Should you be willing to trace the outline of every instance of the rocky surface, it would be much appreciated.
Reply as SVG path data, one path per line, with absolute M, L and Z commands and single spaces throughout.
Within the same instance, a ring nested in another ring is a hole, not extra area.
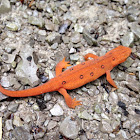
M 0 93 L 0 139 L 23 140 L 56 140 L 60 139 L 64 140 L 68 139 L 81 140 L 97 140 L 102 139 L 106 140 L 110 139 L 121 140 L 127 139 L 134 140 L 140 139 L 140 51 L 140 0 L 124 0 L 78 0 L 74 1 L 68 0 L 35 0 L 30 8 L 26 2 L 22 4 L 20 1 L 12 0 L 0 0 L 0 76 L 0 82 L 2 86 L 11 90 L 20 90 L 34 87 L 38 85 L 46 82 L 55 76 L 55 67 L 57 63 L 65 57 L 73 66 L 84 61 L 83 56 L 88 53 L 92 53 L 96 55 L 100 56 L 119 45 L 123 45 L 132 48 L 132 55 L 123 63 L 116 67 L 111 71 L 111 75 L 118 87 L 117 91 L 107 82 L 105 76 L 103 76 L 96 80 L 72 91 L 68 91 L 71 97 L 82 101 L 82 105 L 75 108 L 77 109 L 71 109 L 67 107 L 63 97 L 58 92 L 46 93 L 35 97 L 19 98 L 10 98 Z

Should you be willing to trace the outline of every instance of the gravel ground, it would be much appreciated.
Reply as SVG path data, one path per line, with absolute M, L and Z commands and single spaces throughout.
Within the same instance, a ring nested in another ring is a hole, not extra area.
M 12 90 L 20 90 L 34 87 L 46 82 L 55 76 L 55 67 L 57 63 L 65 57 L 73 66 L 84 60 L 83 56 L 88 53 L 92 53 L 99 56 L 103 55 L 120 44 L 132 48 L 132 54 L 125 62 L 114 68 L 111 72 L 112 77 L 118 87 L 117 91 L 107 82 L 105 75 L 100 78 L 77 89 L 68 92 L 72 98 L 82 101 L 82 105 L 72 109 L 67 107 L 63 97 L 58 92 L 46 93 L 36 97 L 18 98 L 7 97 L 0 93 L 0 140 L 60 140 L 58 139 L 67 140 L 71 139 L 78 140 L 136 140 L 140 139 L 140 0 L 52 0 L 35 0 L 30 8 L 29 5 L 30 1 L 25 0 L 23 5 L 20 1 L 12 0 L 0 0 L 0 73 L 1 85 L 6 88 Z

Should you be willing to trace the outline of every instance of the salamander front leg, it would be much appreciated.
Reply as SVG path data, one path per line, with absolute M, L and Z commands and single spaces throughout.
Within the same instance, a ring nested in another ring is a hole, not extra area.
M 116 84 L 115 83 L 112 79 L 111 77 L 110 70 L 106 72 L 106 76 L 107 80 L 113 87 L 117 88 Z
M 91 60 L 89 58 L 97 59 L 99 57 L 91 53 L 89 53 L 85 55 L 84 58 L 86 61 Z
M 70 66 L 71 66 L 68 61 L 65 61 L 65 56 L 64 59 L 57 64 L 56 67 L 55 72 L 56 70 L 56 76 L 57 76 L 62 73 L 62 69 L 66 68 Z
M 69 108 L 73 108 L 73 110 L 76 106 L 81 105 L 83 104 L 79 103 L 82 101 L 76 101 L 75 97 L 73 100 L 64 88 L 61 88 L 57 91 L 64 96 L 66 103 Z

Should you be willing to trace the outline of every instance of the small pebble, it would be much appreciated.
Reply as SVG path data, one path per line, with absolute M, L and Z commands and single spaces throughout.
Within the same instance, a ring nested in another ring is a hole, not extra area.
M 61 109 L 60 105 L 56 104 L 54 106 L 50 111 L 53 116 L 59 116 L 63 115 L 63 112 L 64 114 L 62 107 Z

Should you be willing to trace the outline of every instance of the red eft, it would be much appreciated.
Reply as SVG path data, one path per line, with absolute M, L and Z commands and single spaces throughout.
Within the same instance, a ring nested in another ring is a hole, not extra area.
M 34 96 L 42 94 L 48 92 L 57 91 L 64 96 L 67 106 L 71 108 L 75 108 L 76 106 L 81 105 L 80 101 L 76 101 L 76 98 L 72 99 L 66 90 L 70 90 L 75 89 L 90 82 L 95 80 L 104 74 L 106 74 L 106 78 L 109 83 L 114 87 L 117 88 L 116 84 L 115 83 L 112 79 L 110 73 L 111 70 L 117 65 L 124 62 L 129 56 L 131 52 L 131 49 L 127 47 L 122 46 L 118 46 L 105 54 L 104 56 L 99 57 L 95 55 L 90 53 L 84 56 L 84 57 L 86 61 L 79 64 L 66 70 L 67 71 L 62 72 L 62 69 L 66 68 L 71 65 L 69 64 L 70 63 L 65 61 L 65 58 L 56 65 L 56 77 L 51 79 L 46 83 L 34 88 L 17 91 L 12 91 L 5 89 L 0 85 L 0 92 L 8 96 L 15 97 L 21 97 Z M 89 58 L 93 58 L 94 59 L 89 59 Z

